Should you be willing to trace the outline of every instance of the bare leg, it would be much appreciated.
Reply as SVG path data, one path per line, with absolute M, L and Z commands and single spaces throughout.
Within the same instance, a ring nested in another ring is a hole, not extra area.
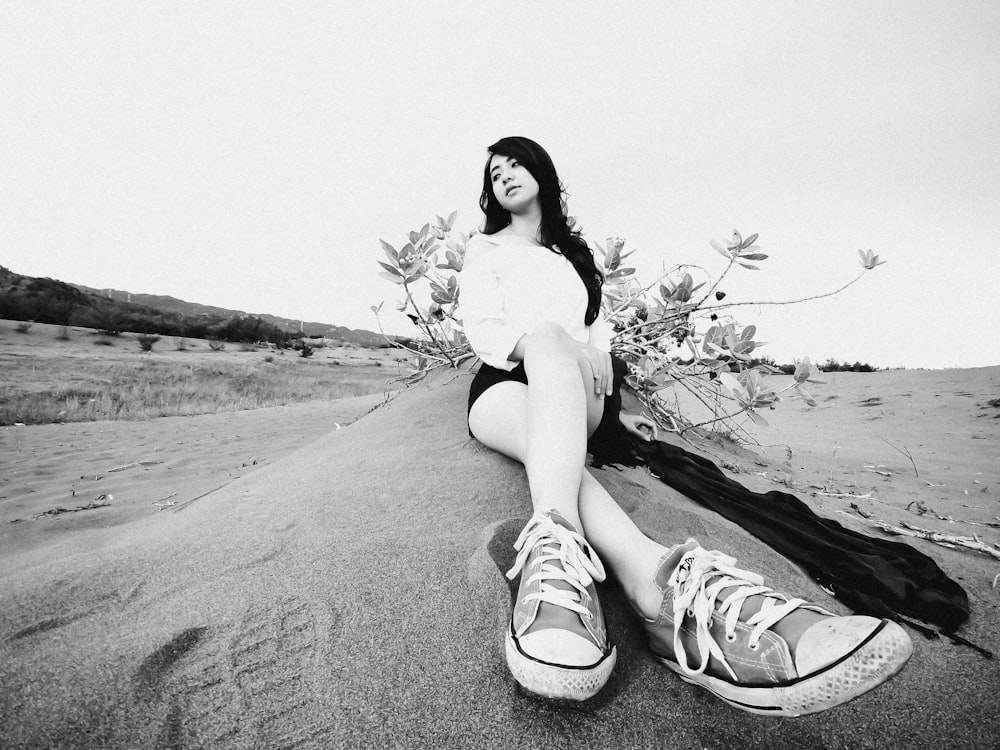
M 565 486 L 551 486 L 543 481 L 540 485 L 554 494 L 539 498 L 529 475 L 534 510 L 556 509 L 581 530 L 620 583 L 629 599 L 644 618 L 653 619 L 659 611 L 663 594 L 654 582 L 655 573 L 668 548 L 646 536 L 603 487 L 584 467 L 585 454 L 579 463 L 579 474 L 570 475 L 569 483 L 576 488 L 576 497 L 566 499 Z M 474 435 L 488 447 L 526 464 L 531 404 L 529 389 L 520 383 L 506 382 L 492 387 L 477 400 L 470 414 L 470 426 Z M 797 610 L 774 626 L 773 630 L 790 642 L 796 642 L 800 633 L 821 616 L 807 610 Z M 744 609 L 749 617 L 759 608 L 764 599 L 756 597 L 747 601 Z M 549 459 L 544 454 L 536 459 L 535 468 L 544 474 Z M 549 418 L 557 422 L 562 418 L 557 414 Z
M 550 336 L 546 331 L 545 349 L 528 347 L 526 361 L 536 353 L 529 376 L 532 388 L 513 382 L 502 383 L 492 387 L 475 402 L 469 418 L 472 433 L 485 445 L 526 465 L 533 504 L 535 511 L 554 509 L 581 530 L 619 580 L 628 596 L 644 615 L 651 617 L 658 611 L 662 594 L 653 583 L 657 565 L 668 550 L 642 533 L 597 480 L 585 469 L 586 437 L 600 421 L 603 399 L 593 398 L 592 389 L 585 388 L 574 354 L 571 367 L 567 366 L 567 356 L 551 345 Z M 580 434 L 572 434 L 571 424 L 580 424 L 586 419 Z M 579 404 L 594 402 L 584 413 Z M 558 455 L 561 449 L 571 455 Z
M 603 410 L 603 397 L 594 394 L 592 380 L 579 355 L 579 346 L 556 324 L 541 324 L 525 341 L 524 365 L 531 385 L 529 389 L 519 383 L 503 383 L 493 387 L 478 399 L 470 414 L 470 429 L 483 443 L 521 461 L 526 468 L 534 511 L 555 510 L 578 529 L 582 529 L 578 499 L 586 457 L 586 437 L 599 424 Z M 512 445 L 508 432 L 517 431 L 517 441 Z

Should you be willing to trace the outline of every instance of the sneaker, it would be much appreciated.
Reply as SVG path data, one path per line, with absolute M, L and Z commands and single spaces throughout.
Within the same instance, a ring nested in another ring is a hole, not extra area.
M 754 713 L 781 716 L 797 716 L 817 712 L 849 701 L 888 680 L 901 669 L 912 653 L 912 642 L 900 626 L 892 621 L 863 616 L 839 616 L 803 600 L 788 597 L 764 586 L 761 576 L 735 568 L 736 559 L 705 549 L 690 541 L 671 550 L 661 562 L 654 580 L 664 595 L 658 619 L 644 621 L 652 650 L 658 660 L 685 680 L 705 688 L 732 705 Z M 769 629 L 798 608 L 820 613 L 826 616 L 806 628 L 794 645 Z
M 534 515 L 521 533 L 514 546 L 518 552 L 514 565 L 506 575 L 511 581 L 520 573 L 521 579 L 505 641 L 506 660 L 515 680 L 528 691 L 547 698 L 584 700 L 596 694 L 606 682 L 616 662 L 616 650 L 609 646 L 603 617 L 593 583 L 605 580 L 604 568 L 596 553 L 571 524 L 553 511 Z

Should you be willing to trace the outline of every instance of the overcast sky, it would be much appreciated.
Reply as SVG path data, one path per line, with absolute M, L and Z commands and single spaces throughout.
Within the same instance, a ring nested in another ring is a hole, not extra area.
M 736 230 L 760 233 L 762 270 L 736 273 L 724 287 L 731 300 L 782 301 L 833 290 L 858 273 L 857 249 L 871 249 L 887 260 L 845 294 L 801 305 L 739 308 L 738 321 L 755 324 L 778 362 L 808 355 L 889 366 L 935 367 L 1000 365 L 999 285 L 1000 157 L 1000 3 L 994 2 L 564 2 L 51 2 L 4 0 L 0 13 L 0 264 L 20 273 L 359 328 L 377 328 L 369 305 L 395 298 L 396 289 L 376 276 L 380 237 L 396 244 L 434 215 L 459 210 L 459 227 L 476 228 L 485 147 L 504 135 L 527 135 L 547 147 L 570 194 L 570 208 L 592 240 L 624 236 L 645 279 L 678 262 L 720 271 L 723 261 L 707 244 Z M 389 330 L 407 332 L 410 324 L 388 312 Z

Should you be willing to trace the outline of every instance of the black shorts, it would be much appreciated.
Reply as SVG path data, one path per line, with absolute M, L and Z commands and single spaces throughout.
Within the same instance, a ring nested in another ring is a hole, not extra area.
M 612 355 L 614 379 L 612 395 L 605 398 L 602 421 L 588 442 L 588 451 L 596 457 L 609 457 L 616 462 L 625 462 L 631 454 L 626 449 L 626 453 L 621 453 L 627 442 L 618 418 L 622 406 L 620 389 L 627 371 L 626 362 Z M 499 383 L 510 381 L 529 384 L 523 362 L 510 371 L 502 370 L 482 363 L 471 384 L 468 399 L 467 416 L 476 400 L 489 388 Z M 475 437 L 469 429 L 469 437 Z
M 499 383 L 509 381 L 517 382 L 527 385 L 528 381 L 523 362 L 517 365 L 513 370 L 509 371 L 493 367 L 482 362 L 471 384 L 468 399 L 467 416 L 475 402 L 487 389 Z

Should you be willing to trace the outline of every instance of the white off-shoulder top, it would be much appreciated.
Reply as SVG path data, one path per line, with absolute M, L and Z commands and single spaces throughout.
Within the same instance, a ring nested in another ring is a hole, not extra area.
M 459 315 L 473 351 L 487 364 L 499 369 L 512 370 L 520 363 L 508 359 L 519 339 L 543 322 L 559 323 L 573 339 L 610 352 L 611 326 L 600 314 L 591 327 L 584 324 L 588 301 L 587 290 L 571 262 L 564 257 L 519 235 L 477 235 L 468 241 L 460 283 Z

